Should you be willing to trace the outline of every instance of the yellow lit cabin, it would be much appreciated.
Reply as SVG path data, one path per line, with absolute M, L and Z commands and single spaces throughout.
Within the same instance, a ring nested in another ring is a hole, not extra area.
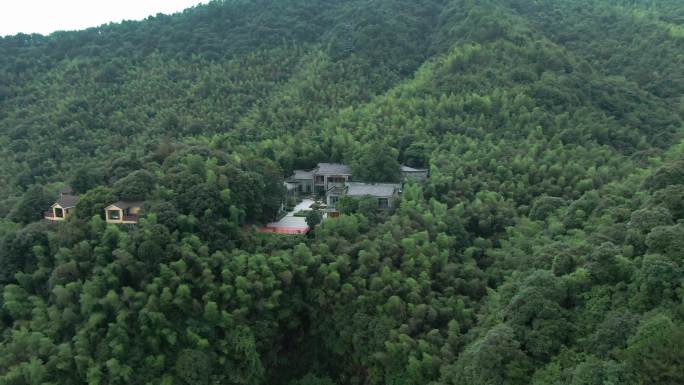
M 105 217 L 107 223 L 118 224 L 137 224 L 143 203 L 141 202 L 132 202 L 120 201 L 105 207 Z
M 60 194 L 60 198 L 51 206 L 50 210 L 44 213 L 44 219 L 52 221 L 64 221 L 73 214 L 76 205 L 78 201 L 78 196 L 71 195 L 71 190 L 63 190 Z

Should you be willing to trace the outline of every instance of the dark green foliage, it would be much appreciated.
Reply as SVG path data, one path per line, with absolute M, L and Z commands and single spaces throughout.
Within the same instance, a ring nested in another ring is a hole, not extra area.
M 162 225 L 171 230 L 175 230 L 177 225 L 176 221 L 180 214 L 178 210 L 172 202 L 166 201 L 161 201 L 159 202 L 153 202 L 147 205 L 149 207 L 149 211 L 155 213 L 156 218 L 158 223 Z
M 668 209 L 674 221 L 676 221 L 684 219 L 684 184 L 680 184 L 676 185 L 670 185 L 663 189 L 656 191 L 654 195 L 654 203 L 659 204 Z
M 321 222 L 322 218 L 322 213 L 318 210 L 312 210 L 307 212 L 306 218 L 306 222 L 309 227 L 312 228 L 316 227 Z
M 120 179 L 113 184 L 114 193 L 122 200 L 127 201 L 144 201 L 154 189 L 155 185 L 155 178 L 149 171 L 141 170 L 132 173 L 125 177 Z
M 324 377 L 319 377 L 312 374 L 308 374 L 301 379 L 292 381 L 287 385 L 336 385 L 330 378 Z
M 357 212 L 359 205 L 359 199 L 354 197 L 346 196 L 342 196 L 336 204 L 336 208 L 343 214 L 352 214 Z
M 650 252 L 661 253 L 667 255 L 676 256 L 675 261 L 679 263 L 684 262 L 684 224 L 681 223 L 675 226 L 660 226 L 654 227 L 648 235 L 646 240 L 646 244 Z
M 660 314 L 643 321 L 636 333 L 629 341 L 629 345 L 624 352 L 626 362 L 633 371 L 636 383 L 642 384 L 653 383 L 669 385 L 681 384 L 684 379 L 684 374 L 679 370 L 684 364 L 684 353 L 680 347 L 684 342 L 684 325 L 671 319 L 664 314 Z
M 606 315 L 605 319 L 597 326 L 595 331 L 583 341 L 587 350 L 601 357 L 607 357 L 613 351 L 626 347 L 628 337 L 633 334 L 639 322 L 639 317 L 625 310 L 621 310 Z
M 76 214 L 79 218 L 88 219 L 96 215 L 104 217 L 104 208 L 118 200 L 118 198 L 113 190 L 109 187 L 99 186 L 81 195 L 76 207 Z
M 536 372 L 532 382 L 533 385 L 561 384 L 576 384 L 599 385 L 610 383 L 632 383 L 625 364 L 612 360 L 604 360 L 592 355 L 588 355 L 571 351 L 566 351 L 555 360 L 540 370 Z
M 363 215 L 367 218 L 375 221 L 379 215 L 378 206 L 378 202 L 377 198 L 366 196 L 367 197 L 358 198 L 358 207 L 357 212 Z
M 376 142 L 362 147 L 352 164 L 353 175 L 356 180 L 374 182 L 398 182 L 401 176 L 399 164 L 397 159 L 398 151 L 381 142 Z
M 529 217 L 536 220 L 544 220 L 556 210 L 563 206 L 566 202 L 561 198 L 545 196 L 541 196 L 535 200 L 530 212 Z
M 209 380 L 212 369 L 212 363 L 207 354 L 199 350 L 185 349 L 178 354 L 174 368 L 175 374 L 182 384 L 187 385 L 205 385 L 209 384 Z
M 447 372 L 446 379 L 451 383 L 457 384 L 461 383 L 476 384 L 496 384 L 507 385 L 526 384 L 531 367 L 528 359 L 520 348 L 520 344 L 515 338 L 513 330 L 505 325 L 499 325 L 490 330 L 483 338 L 473 343 L 466 349 L 452 369 Z
M 589 275 L 594 282 L 599 283 L 612 283 L 617 281 L 621 281 L 628 278 L 629 272 L 622 267 L 620 263 L 620 250 L 610 242 L 602 244 L 591 251 L 586 257 L 585 266 Z
M 680 159 L 670 163 L 661 167 L 646 180 L 645 183 L 646 187 L 652 190 L 658 190 L 666 188 L 673 185 L 684 185 L 684 159 Z
M 103 175 L 101 171 L 91 166 L 84 166 L 75 171 L 75 172 L 69 183 L 69 184 L 76 194 L 81 194 L 86 192 L 91 189 L 96 187 L 103 183 Z
M 681 384 L 684 314 L 684 172 L 682 134 L 684 109 L 682 67 L 684 9 L 680 1 L 564 0 L 429 0 L 409 1 L 248 0 L 211 2 L 179 14 L 50 35 L 20 35 L 0 38 L 0 368 L 0 383 L 185 385 L 190 384 L 356 385 L 481 384 Z M 399 164 L 430 169 L 430 178 L 422 183 L 405 183 L 394 210 L 380 211 L 375 198 L 341 198 L 341 217 L 320 222 L 320 211 L 309 212 L 314 237 L 254 233 L 253 229 L 276 218 L 286 197 L 283 177 L 325 161 L 350 163 L 356 180 L 400 182 Z M 39 220 L 66 183 L 81 196 L 73 220 L 55 224 Z M 106 225 L 102 209 L 120 199 L 145 201 L 143 212 L 136 226 Z
M 5 236 L 0 244 L 0 281 L 5 282 L 13 281 L 15 273 L 20 272 L 30 273 L 36 269 L 40 258 L 44 256 L 48 246 L 47 229 L 48 223 L 33 223 L 17 231 L 11 232 Z
M 682 283 L 682 275 L 684 271 L 680 264 L 660 254 L 650 254 L 643 257 L 642 265 L 635 278 L 635 284 L 638 289 L 638 295 L 634 297 L 635 305 L 643 309 L 650 309 L 662 303 L 666 304 L 677 301 L 680 296 L 677 292 Z
M 36 185 L 31 187 L 24 193 L 19 201 L 9 214 L 9 218 L 14 221 L 20 223 L 28 223 L 39 220 L 43 217 L 43 211 L 50 207 L 54 201 L 56 194 L 51 194 L 47 190 L 40 186 Z
M 514 330 L 523 350 L 531 357 L 538 360 L 545 361 L 560 350 L 561 346 L 573 336 L 573 327 L 569 320 L 569 316 L 563 306 L 566 300 L 566 291 L 561 280 L 546 271 L 536 271 L 522 281 L 520 287 L 510 301 L 506 309 L 504 317 Z

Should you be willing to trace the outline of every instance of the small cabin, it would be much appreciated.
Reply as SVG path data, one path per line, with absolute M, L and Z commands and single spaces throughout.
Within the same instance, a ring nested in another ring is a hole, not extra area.
M 44 213 L 44 219 L 52 221 L 64 221 L 74 213 L 75 207 L 79 200 L 78 196 L 73 195 L 72 189 L 65 189 L 60 192 L 60 196 L 58 200 L 51 206 L 50 210 Z
M 118 224 L 137 224 L 143 204 L 143 202 L 138 202 L 120 201 L 105 207 L 105 217 L 107 223 Z

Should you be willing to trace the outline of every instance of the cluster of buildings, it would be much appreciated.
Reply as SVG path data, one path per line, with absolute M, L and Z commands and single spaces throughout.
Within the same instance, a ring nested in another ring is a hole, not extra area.
M 389 209 L 393 207 L 397 198 L 401 192 L 402 183 L 373 183 L 353 181 L 351 168 L 345 164 L 333 163 L 320 163 L 312 170 L 295 170 L 292 176 L 287 179 L 286 184 L 289 194 L 314 195 L 323 196 L 327 207 L 327 211 L 334 215 L 337 211 L 336 205 L 340 198 L 344 196 L 359 197 L 371 197 L 377 199 L 378 209 Z M 418 169 L 401 165 L 401 172 L 404 181 L 424 182 L 428 176 L 428 171 L 424 169 Z
M 319 163 L 314 170 L 295 170 L 293 175 L 285 182 L 289 195 L 315 195 L 324 197 L 327 215 L 334 217 L 340 214 L 336 208 L 338 200 L 345 196 L 361 198 L 366 197 L 371 197 L 377 200 L 377 208 L 381 210 L 393 208 L 397 199 L 401 192 L 402 183 L 370 183 L 353 181 L 352 172 L 349 166 L 336 163 Z M 105 219 L 107 223 L 118 224 L 137 224 L 144 202 L 118 201 L 104 208 Z M 67 188 L 61 191 L 59 199 L 44 214 L 45 219 L 51 221 L 64 221 L 74 214 L 79 198 L 72 190 Z M 422 182 L 428 178 L 428 170 L 401 166 L 403 182 L 409 181 Z
M 108 206 L 104 210 L 106 223 L 121 224 L 137 224 L 143 202 L 137 202 L 119 201 Z M 78 203 L 79 197 L 73 194 L 72 190 L 67 188 L 61 191 L 59 199 L 51 206 L 50 210 L 44 213 L 44 219 L 51 221 L 63 221 L 70 217 L 74 213 L 77 202 Z

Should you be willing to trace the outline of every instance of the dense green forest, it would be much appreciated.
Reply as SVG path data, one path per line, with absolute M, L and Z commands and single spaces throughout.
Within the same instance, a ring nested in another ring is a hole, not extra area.
M 551 385 L 684 385 L 684 2 L 675 0 L 224 0 L 194 7 L 181 13 L 45 36 L 18 34 L 0 40 L 0 384 L 281 385 Z M 309 235 L 285 236 L 254 233 L 254 227 L 275 218 L 285 195 L 283 181 L 294 169 L 311 168 L 318 162 L 344 162 L 369 173 L 382 173 L 383 165 L 400 163 L 431 170 L 427 183 L 405 185 L 398 207 L 387 214 L 360 207 L 322 223 Z M 102 208 L 119 199 L 145 201 L 144 215 L 137 226 L 106 225 Z M 40 219 L 66 185 L 80 195 L 75 217 L 57 225 Z

